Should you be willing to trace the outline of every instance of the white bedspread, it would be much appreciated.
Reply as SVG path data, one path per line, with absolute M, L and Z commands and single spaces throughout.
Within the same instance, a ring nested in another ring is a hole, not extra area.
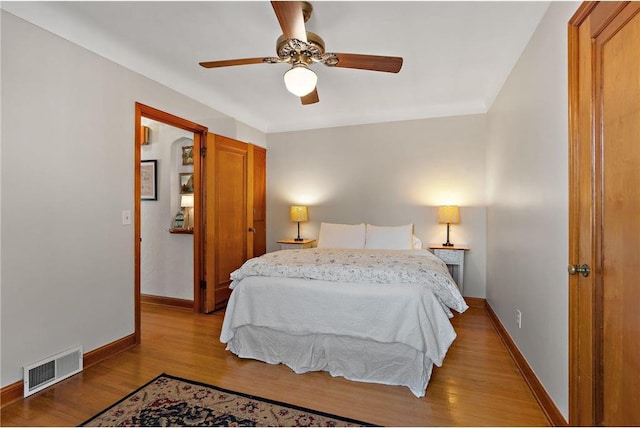
M 330 250 L 319 251 L 307 249 L 275 252 L 249 261 L 232 275 L 232 292 L 227 307 L 220 338 L 230 351 L 243 358 L 252 358 L 276 364 L 284 363 L 298 373 L 320 369 L 353 380 L 408 386 L 417 397 L 423 397 L 433 364 L 440 366 L 456 334 L 448 317 L 452 315 L 447 305 L 460 312 L 468 308 L 443 263 L 431 255 L 405 257 L 396 252 L 384 256 L 382 251 L 367 252 Z M 328 273 L 333 280 L 321 279 L 311 279 Z M 285 263 L 284 258 L 293 259 L 298 261 Z M 298 277 L 288 278 L 292 271 Z
M 339 283 L 408 284 L 429 288 L 444 305 L 459 312 L 465 311 L 468 307 L 443 262 L 426 250 L 395 251 L 391 250 L 352 250 L 315 248 L 315 249 L 277 251 L 249 260 L 231 274 L 232 283 L 230 287 L 234 288 L 237 281 L 252 276 L 261 276 L 287 278 L 301 278 L 323 280 Z
M 425 354 L 437 365 L 441 365 L 448 348 L 456 336 L 448 317 L 429 289 L 400 284 L 372 286 L 367 284 L 352 284 L 348 287 L 325 281 L 286 278 L 248 277 L 235 288 L 228 303 L 221 334 L 221 342 L 226 343 L 233 338 L 235 328 L 245 325 L 265 327 L 295 335 L 328 334 L 370 339 L 384 343 L 404 343 Z

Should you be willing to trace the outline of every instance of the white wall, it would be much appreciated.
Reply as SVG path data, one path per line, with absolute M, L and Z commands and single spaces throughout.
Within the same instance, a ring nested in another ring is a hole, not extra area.
M 142 123 L 150 128 L 150 143 L 141 147 L 141 160 L 157 160 L 157 200 L 141 200 L 141 293 L 156 296 L 170 297 L 189 300 L 193 300 L 194 240 L 192 234 L 173 234 L 169 233 L 173 217 L 180 211 L 180 193 L 179 173 L 193 172 L 193 165 L 182 166 L 182 146 L 193 146 L 193 133 L 145 118 Z
M 266 143 L 267 139 L 266 134 L 241 122 L 237 122 L 236 130 L 236 134 L 235 138 L 241 141 L 253 144 L 262 147 L 266 148 Z
M 465 295 L 477 297 L 485 297 L 485 249 L 486 245 L 485 188 L 485 151 L 486 119 L 484 114 L 456 117 L 418 120 L 272 134 L 268 135 L 267 187 L 268 251 L 278 250 L 277 240 L 297 236 L 297 224 L 289 221 L 289 207 L 293 204 L 309 205 L 310 222 L 301 224 L 302 237 L 317 238 L 320 222 L 349 223 L 369 223 L 379 225 L 397 225 L 413 223 L 415 233 L 425 244 L 445 242 L 446 226 L 436 224 L 436 206 L 444 204 L 457 204 L 461 206 L 461 224 L 452 226 L 451 242 L 472 247 L 467 256 L 465 274 Z
M 2 175 L 0 172 L 0 243 L 2 242 L 2 231 L 3 227 L 1 227 L 2 223 Z M 2 279 L 2 245 L 0 244 L 0 321 L 1 319 L 2 308 L 1 301 Z M 2 165 L 2 109 L 2 104 L 0 101 L 0 165 Z M 0 46 L 0 100 L 2 100 L 2 66 L 1 43 Z M 2 33 L 2 20 L 0 14 L 0 38 Z M 0 388 L 3 384 L 1 382 L 1 376 L 0 379 Z M 1 342 L 0 340 L 0 353 L 1 351 Z
M 579 4 L 572 2 L 553 2 L 497 98 L 488 115 L 487 186 L 488 209 L 487 216 L 487 299 L 565 418 L 568 414 L 568 292 L 567 288 L 568 238 L 568 184 L 567 23 Z M 522 311 L 522 329 L 516 326 L 516 309 Z
M 1 352 L 0 385 L 5 386 L 21 379 L 22 366 L 78 344 L 87 352 L 134 332 L 134 256 L 133 227 L 121 225 L 121 211 L 134 209 L 134 105 L 137 101 L 206 126 L 213 132 L 234 138 L 238 126 L 235 120 L 9 14 L 1 11 L 2 88 L 1 231 Z

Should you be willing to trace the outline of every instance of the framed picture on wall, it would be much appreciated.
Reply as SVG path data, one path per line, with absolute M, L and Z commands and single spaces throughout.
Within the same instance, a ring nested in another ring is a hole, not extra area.
M 157 160 L 143 160 L 140 167 L 141 187 L 141 200 L 157 200 Z
M 193 150 L 194 146 L 183 146 L 182 149 L 182 165 L 193 165 L 194 163 L 193 154 Z
M 180 178 L 180 193 L 183 194 L 189 194 L 194 193 L 193 177 L 193 173 L 181 173 L 179 174 Z

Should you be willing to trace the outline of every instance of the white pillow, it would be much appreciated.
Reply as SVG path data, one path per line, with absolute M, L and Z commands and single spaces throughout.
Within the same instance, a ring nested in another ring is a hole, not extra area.
M 376 226 L 368 224 L 367 223 L 366 228 L 365 249 L 381 249 L 396 250 L 413 249 L 413 224 L 392 227 L 384 226 Z
M 365 224 L 363 223 L 355 225 L 339 224 L 325 223 L 321 223 L 317 247 L 320 248 L 333 248 L 356 249 L 363 249 L 365 244 Z
M 414 235 L 413 234 L 412 239 L 413 249 L 422 249 L 423 245 L 423 243 L 419 238 Z

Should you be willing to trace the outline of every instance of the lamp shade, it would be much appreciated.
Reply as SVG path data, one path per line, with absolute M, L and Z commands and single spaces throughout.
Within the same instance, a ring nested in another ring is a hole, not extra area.
M 190 208 L 194 207 L 194 195 L 188 194 L 184 195 L 181 195 L 181 202 L 180 206 L 183 208 Z
M 290 215 L 290 220 L 296 222 L 304 222 L 308 221 L 308 211 L 307 206 L 291 206 Z
M 317 80 L 317 75 L 304 64 L 298 64 L 294 66 L 284 74 L 284 82 L 288 91 L 297 96 L 302 97 L 312 92 L 316 86 Z
M 438 222 L 442 224 L 459 224 L 460 220 L 459 207 L 457 206 L 439 206 L 438 209 Z

